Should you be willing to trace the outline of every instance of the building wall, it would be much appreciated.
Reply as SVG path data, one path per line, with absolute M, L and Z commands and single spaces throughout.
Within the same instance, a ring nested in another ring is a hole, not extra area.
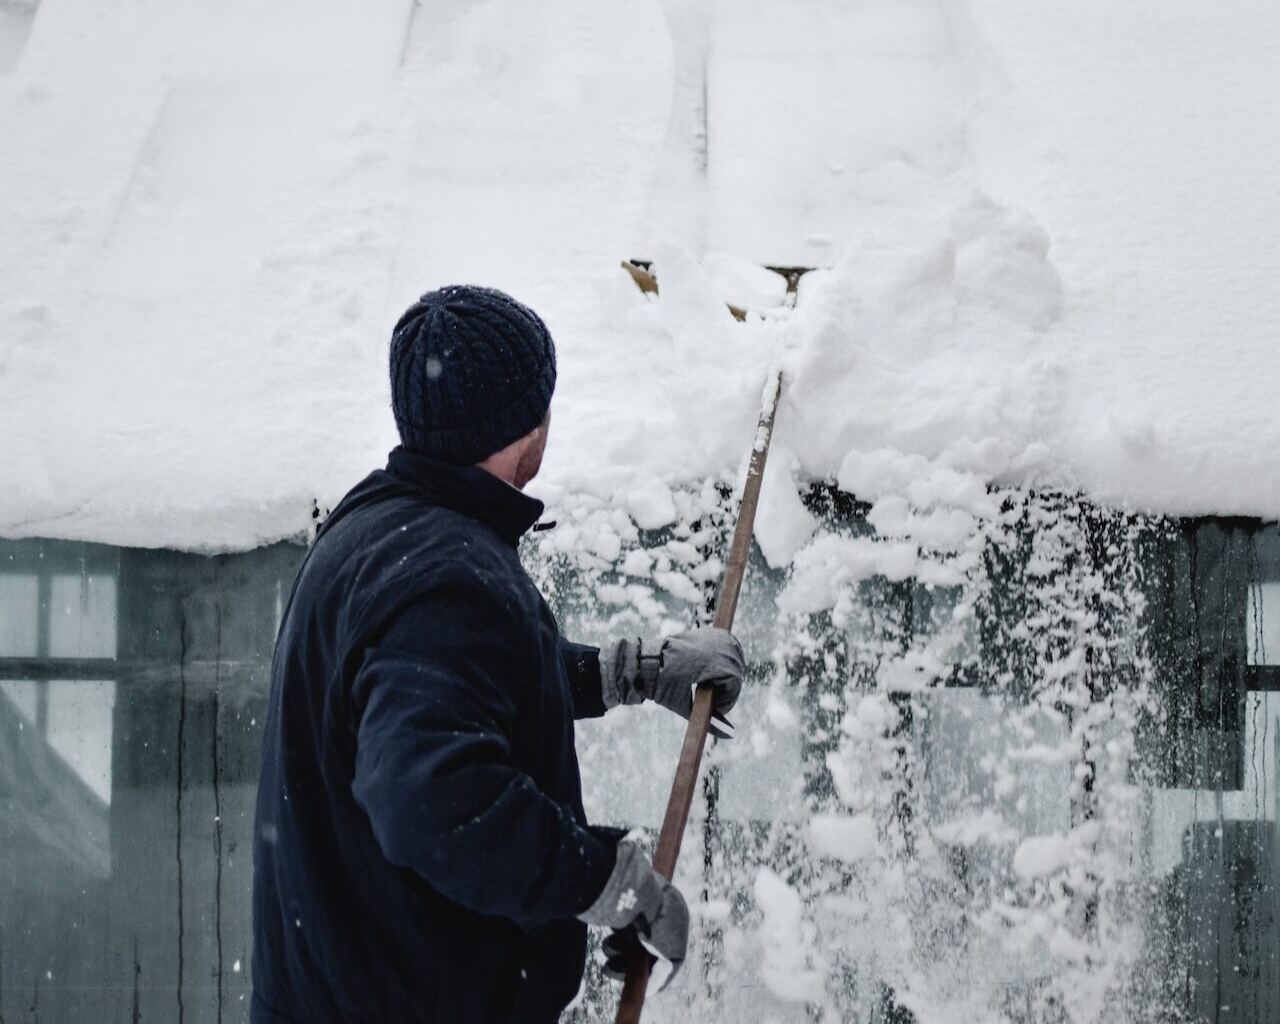
M 271 648 L 303 546 L 286 544 L 217 557 L 52 542 L 0 542 L 0 1019 L 6 1022 L 138 1021 L 229 1022 L 246 1020 L 251 987 L 252 817 Z M 1081 936 L 1090 935 L 1089 914 L 1121 913 L 1141 942 L 1125 980 L 1123 1020 L 1227 1020 L 1259 1024 L 1280 1018 L 1280 955 L 1276 935 L 1276 747 L 1280 723 L 1264 640 L 1274 632 L 1266 586 L 1280 575 L 1277 535 L 1253 524 L 1145 524 L 1132 536 L 1160 557 L 1143 565 L 1146 611 L 1170 656 L 1148 674 L 1161 713 L 1131 727 L 1136 746 L 1148 751 L 1132 779 L 1134 818 L 1124 829 L 1108 819 L 1108 839 L 1139 865 L 1094 899 L 1079 901 Z M 958 595 L 883 579 L 860 586 L 846 620 L 824 612 L 802 625 L 810 645 L 786 646 L 796 623 L 778 616 L 773 599 L 787 579 L 753 558 L 739 619 L 753 669 L 738 717 L 740 738 L 713 756 L 682 865 L 681 883 L 699 904 L 691 963 L 681 993 L 652 1010 L 656 1021 L 767 1014 L 779 1022 L 821 1019 L 822 1006 L 851 1020 L 912 1021 L 908 994 L 823 911 L 864 885 L 866 865 L 844 860 L 815 834 L 815 819 L 842 805 L 840 758 L 847 756 L 850 695 L 874 690 L 880 655 L 950 621 Z M 996 808 L 1021 840 L 1071 829 L 1094 814 L 1068 763 L 1026 763 L 1006 793 L 977 768 L 1015 708 L 1036 698 L 995 680 L 1027 655 L 1012 641 L 1034 595 L 1026 557 L 1044 558 L 1043 539 L 1031 528 L 1025 546 L 1007 545 L 984 593 L 994 624 L 967 634 L 963 671 L 921 693 L 892 696 L 895 719 L 871 745 L 888 758 L 865 783 L 897 823 L 890 869 L 937 888 L 919 905 L 940 959 L 963 947 L 991 968 L 971 982 L 1008 1020 L 1036 1024 L 1072 1019 L 1055 1000 L 1053 956 L 1010 957 L 954 912 L 967 898 L 975 908 L 997 878 L 1013 886 L 1003 850 L 957 840 L 940 825 L 963 807 Z M 655 826 L 681 724 L 648 708 L 581 725 L 579 739 L 589 809 L 598 820 Z M 793 938 L 818 986 L 784 999 L 770 970 L 766 916 L 756 887 L 763 868 L 785 880 L 804 907 Z M 593 598 L 600 580 L 530 549 L 530 563 L 572 635 L 589 641 L 623 625 Z M 565 1017 L 575 1024 L 611 1019 L 614 994 L 592 967 L 583 1001 Z M 1042 747 L 1067 734 L 1049 702 L 1044 723 L 1018 718 Z M 1100 667 L 1098 679 L 1128 680 L 1132 664 Z M 799 720 L 784 729 L 776 701 L 791 701 Z M 858 530 L 856 507 L 825 512 Z M 698 609 L 669 603 L 659 616 L 696 615 Z M 1088 560 L 1068 545 L 1072 573 Z M 1210 632 L 1232 641 L 1214 648 Z

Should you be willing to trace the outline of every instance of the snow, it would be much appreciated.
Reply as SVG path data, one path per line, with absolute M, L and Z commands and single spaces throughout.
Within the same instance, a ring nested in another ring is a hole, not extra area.
M 743 310 L 771 309 L 784 306 L 787 295 L 787 281 L 781 274 L 727 253 L 709 253 L 702 261 L 715 293 L 723 302 Z
M 1014 853 L 1013 866 L 1018 875 L 1025 879 L 1040 878 L 1054 873 L 1071 863 L 1073 855 L 1072 847 L 1065 836 L 1052 835 L 1028 837 L 1020 844 Z
M 802 916 L 802 905 L 798 893 L 773 871 L 765 867 L 757 874 L 754 889 L 755 900 L 763 911 L 764 919 L 760 930 L 763 949 L 762 976 L 770 990 L 784 1000 L 799 1002 L 821 998 L 823 975 L 821 968 L 814 965 L 813 938 L 811 926 L 807 928 Z
M 765 466 L 755 524 L 755 538 L 768 564 L 774 568 L 789 565 L 797 553 L 812 536 L 817 528 L 817 519 L 804 508 L 791 464 L 793 457 L 789 449 L 780 445 L 771 451 Z
M 670 488 L 659 477 L 638 481 L 625 497 L 625 505 L 639 528 L 654 531 L 675 521 L 677 514 Z
M 612 501 L 648 530 L 674 521 L 665 492 L 739 467 L 770 367 L 789 371 L 778 436 L 803 479 L 839 474 L 843 486 L 877 490 L 872 452 L 927 460 L 985 482 L 1053 482 L 1136 507 L 1191 513 L 1280 514 L 1280 482 L 1265 460 L 1280 438 L 1272 409 L 1279 253 L 1266 239 L 1279 214 L 1280 94 L 1271 7 L 1254 0 L 1208 15 L 1187 0 L 1163 6 L 1159 20 L 1124 4 L 1032 12 L 1011 0 L 846 4 L 812 1 L 807 18 L 787 18 L 781 0 L 735 4 L 512 3 L 448 4 L 426 16 L 406 0 L 372 15 L 343 4 L 144 4 L 45 0 L 0 94 L 7 144 L 0 166 L 0 268 L 7 282 L 0 361 L 0 426 L 10 449 L 0 465 L 0 532 L 206 549 L 247 547 L 304 530 L 314 501 L 326 508 L 394 443 L 383 378 L 388 327 L 418 291 L 456 279 L 504 286 L 545 314 L 560 345 L 562 373 L 542 494 Z M 785 495 L 762 518 L 762 540 L 775 564 L 791 560 L 807 527 Z M 616 264 L 624 257 L 654 258 L 662 298 L 643 298 Z M 803 276 L 794 311 L 767 263 L 828 268 Z M 725 301 L 758 311 L 737 325 Z
M 876 827 L 873 819 L 865 813 L 851 817 L 832 814 L 816 814 L 809 821 L 810 842 L 815 852 L 822 856 L 848 861 L 857 861 L 869 856 L 875 851 L 877 840 Z

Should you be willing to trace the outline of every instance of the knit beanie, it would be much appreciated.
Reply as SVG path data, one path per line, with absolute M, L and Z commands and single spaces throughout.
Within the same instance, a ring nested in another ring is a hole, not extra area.
M 497 289 L 455 284 L 424 294 L 397 322 L 390 345 L 390 382 L 394 418 L 404 447 L 457 464 L 475 464 L 532 431 L 545 417 L 556 382 L 555 346 L 544 323 L 533 311 Z

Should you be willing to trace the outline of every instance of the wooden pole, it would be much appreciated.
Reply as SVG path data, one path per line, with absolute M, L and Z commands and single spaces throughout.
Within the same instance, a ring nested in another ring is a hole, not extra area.
M 716 603 L 713 626 L 731 630 L 750 549 L 763 472 L 767 458 L 781 386 L 781 375 L 774 375 L 766 390 L 734 532 Z M 712 714 L 713 687 L 706 685 L 697 688 L 653 862 L 654 868 L 668 880 L 673 877 L 696 785 Z M 622 991 L 615 1024 L 639 1024 L 650 973 L 648 954 L 637 956 L 629 968 Z

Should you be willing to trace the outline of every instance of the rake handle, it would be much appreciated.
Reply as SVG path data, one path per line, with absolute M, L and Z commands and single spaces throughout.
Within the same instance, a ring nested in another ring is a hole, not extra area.
M 732 627 L 752 540 L 755 516 L 782 382 L 779 375 L 773 379 L 765 397 L 727 560 L 717 596 L 713 625 L 728 630 Z M 673 877 L 694 795 L 712 715 L 714 688 L 704 684 L 696 690 L 653 862 L 654 869 L 669 880 Z M 614 1024 L 639 1024 L 650 973 L 648 955 L 637 955 L 629 966 Z

